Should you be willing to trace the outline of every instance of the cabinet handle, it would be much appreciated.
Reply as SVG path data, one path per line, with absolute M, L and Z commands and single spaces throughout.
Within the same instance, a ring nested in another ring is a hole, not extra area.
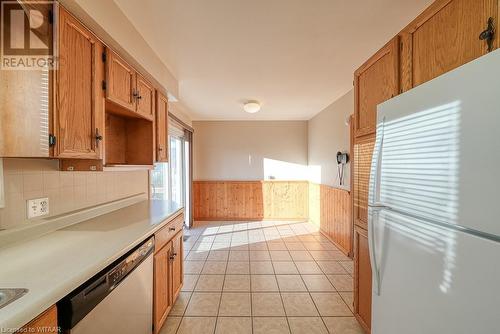
M 137 98 L 139 94 L 138 93 L 135 89 L 133 89 L 132 94 L 133 97 L 136 98 Z
M 137 99 L 142 99 L 142 97 L 143 96 L 139 95 L 138 94 Z
M 171 260 L 174 260 L 177 255 L 177 253 L 173 253 L 170 257 Z
M 160 145 L 158 148 L 158 152 L 159 150 L 160 152 L 164 150 L 163 149 Z
M 169 231 L 174 231 L 177 229 L 175 227 L 171 227 L 170 226 Z
M 103 141 L 103 136 L 99 134 L 99 131 L 97 127 L 95 130 L 95 136 L 96 144 L 97 148 L 99 145 L 99 143 L 102 139 Z
M 491 52 L 493 49 L 493 43 L 495 35 L 494 18 L 490 17 L 487 22 L 487 26 L 486 30 L 482 31 L 479 36 L 480 41 L 481 40 L 485 40 L 487 42 L 488 48 L 488 52 Z

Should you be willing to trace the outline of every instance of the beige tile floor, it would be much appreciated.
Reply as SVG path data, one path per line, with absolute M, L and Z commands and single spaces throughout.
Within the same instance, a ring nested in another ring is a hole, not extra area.
M 363 332 L 352 313 L 353 291 L 353 262 L 320 233 L 314 224 L 299 222 L 265 222 L 225 222 L 197 223 L 195 228 L 184 231 L 188 238 L 184 244 L 184 286 L 160 334 L 215 334 L 305 333 L 356 334 Z

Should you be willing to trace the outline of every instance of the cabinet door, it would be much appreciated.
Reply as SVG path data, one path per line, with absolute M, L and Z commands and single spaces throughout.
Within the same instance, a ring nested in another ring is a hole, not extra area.
M 54 71 L 45 69 L 36 69 L 32 68 L 28 70 L 10 70 L 4 69 L 0 70 L 0 157 L 48 157 L 52 155 L 51 148 L 48 144 L 49 133 L 53 130 L 49 120 L 51 119 L 53 90 L 52 92 L 53 75 Z M 13 6 L 19 9 L 25 9 L 25 14 L 31 7 L 41 13 L 45 19 L 49 16 L 49 11 L 54 9 L 55 5 L 48 3 L 36 2 L 5 3 L 6 6 Z M 43 41 L 53 41 L 53 24 L 48 20 L 43 20 L 43 25 L 36 29 L 36 35 Z M 11 36 L 24 36 L 24 25 L 13 24 L 9 29 Z
M 354 224 L 367 229 L 368 209 L 368 191 L 371 165 L 371 161 L 375 139 L 375 135 L 370 135 L 362 138 L 356 138 L 354 143 L 353 176 L 353 210 Z
M 399 88 L 399 67 L 398 38 L 396 37 L 374 55 L 354 73 L 355 105 L 355 134 L 357 137 L 373 133 L 375 132 L 376 120 L 376 109 L 377 105 L 385 101 L 398 94 Z
M 106 99 L 120 106 L 132 111 L 136 111 L 136 99 L 134 95 L 136 83 L 136 77 L 134 69 L 123 60 L 116 54 L 108 48 L 106 50 Z
M 172 240 L 172 288 L 173 300 L 175 301 L 179 293 L 183 283 L 183 232 L 178 232 Z
M 154 332 L 158 334 L 173 304 L 173 300 L 171 292 L 172 288 L 171 281 L 171 262 L 170 258 L 171 254 L 172 244 L 168 243 L 154 255 Z
M 405 91 L 440 75 L 487 53 L 488 49 L 487 42 L 479 39 L 480 33 L 487 28 L 488 19 L 493 17 L 494 27 L 498 32 L 498 0 L 438 0 L 430 6 L 406 28 L 401 33 L 402 52 L 401 61 L 402 88 Z M 498 48 L 498 33 L 494 33 L 493 48 Z
M 52 306 L 44 312 L 39 316 L 26 325 L 21 328 L 18 332 L 21 333 L 59 333 L 58 329 L 57 316 L 57 310 L 56 306 Z
M 168 162 L 168 101 L 167 97 L 162 94 L 158 92 L 157 94 L 156 111 L 156 158 L 158 162 Z
M 371 327 L 371 311 L 372 289 L 372 277 L 369 253 L 367 231 L 358 227 L 355 227 L 354 232 L 354 306 L 355 316 L 366 331 L 369 332 Z
M 137 96 L 137 112 L 146 118 L 152 120 L 154 119 L 155 101 L 155 90 L 153 86 L 139 74 L 137 74 L 136 84 Z
M 100 56 L 103 50 L 103 45 L 94 35 L 61 7 L 59 25 L 59 68 L 56 72 L 57 81 L 56 86 L 56 106 L 54 112 L 54 131 L 56 135 L 56 141 L 55 156 L 61 158 L 73 158 L 100 159 L 102 156 L 99 136 L 103 133 L 104 123 L 104 102 L 101 82 L 104 77 L 104 68 Z

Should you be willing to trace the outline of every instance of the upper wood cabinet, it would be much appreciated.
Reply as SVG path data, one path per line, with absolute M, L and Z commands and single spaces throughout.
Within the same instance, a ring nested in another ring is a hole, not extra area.
M 56 78 L 55 84 L 54 132 L 56 139 L 54 156 L 60 158 L 73 158 L 96 159 L 102 158 L 101 142 L 104 129 L 104 97 L 101 83 L 104 78 L 104 66 L 100 56 L 104 50 L 102 42 L 64 9 L 60 6 L 58 43 L 59 51 L 59 67 L 55 74 Z
M 106 68 L 106 78 L 105 85 L 107 101 L 113 103 L 107 108 L 120 112 L 119 108 L 123 108 L 124 112 L 130 111 L 143 118 L 153 121 L 155 110 L 155 90 L 154 86 L 115 53 L 107 47 L 105 56 Z
M 481 56 L 488 52 L 488 43 L 484 40 L 480 40 L 479 35 L 487 29 L 489 17 L 493 18 L 493 27 L 495 31 L 492 42 L 492 48 L 498 48 L 498 0 L 437 0 L 400 33 L 401 41 L 401 80 L 402 90 L 405 91 L 434 78 Z
M 352 186 L 353 194 L 353 214 L 354 224 L 358 225 L 367 230 L 368 218 L 368 196 L 370 172 L 372 155 L 374 147 L 375 137 L 373 134 L 356 140 L 354 144 L 353 175 L 353 182 Z
M 157 92 L 156 107 L 156 160 L 159 162 L 168 162 L 168 98 L 159 92 Z
M 130 66 L 115 53 L 108 48 L 107 47 L 105 56 L 106 62 L 106 98 L 110 101 L 130 110 L 135 110 L 135 91 L 136 81 L 135 70 Z
M 359 322 L 366 331 L 369 332 L 371 327 L 371 312 L 372 290 L 372 276 L 369 252 L 368 243 L 368 236 L 366 230 L 356 227 L 355 226 L 354 233 L 354 313 Z
M 399 88 L 399 64 L 398 41 L 397 36 L 374 55 L 355 72 L 354 77 L 355 108 L 354 129 L 357 137 L 373 133 L 375 132 L 376 120 L 376 109 L 377 105 L 385 101 L 398 94 Z
M 153 86 L 145 79 L 141 75 L 137 73 L 136 76 L 136 86 L 137 112 L 142 115 L 146 118 L 150 119 L 154 119 L 155 107 L 155 90 Z

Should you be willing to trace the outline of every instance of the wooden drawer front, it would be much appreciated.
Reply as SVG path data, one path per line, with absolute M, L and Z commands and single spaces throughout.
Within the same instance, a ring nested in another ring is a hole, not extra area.
M 184 220 L 184 215 L 180 214 L 164 227 L 155 233 L 155 253 L 159 250 L 166 244 L 180 231 L 182 231 Z

